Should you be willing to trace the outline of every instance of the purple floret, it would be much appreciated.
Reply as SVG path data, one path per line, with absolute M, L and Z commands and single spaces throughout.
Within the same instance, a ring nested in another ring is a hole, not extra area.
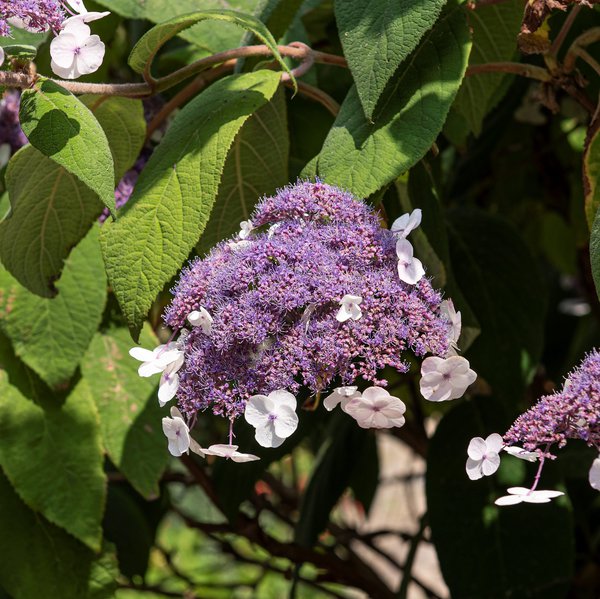
M 251 218 L 254 229 L 247 240 L 232 239 L 220 243 L 204 259 L 197 259 L 183 270 L 164 321 L 175 330 L 184 327 L 188 313 L 204 306 L 214 318 L 210 336 L 195 328 L 184 341 L 186 361 L 179 373 L 179 406 L 189 415 L 209 408 L 216 414 L 232 418 L 241 414 L 249 396 L 284 388 L 296 394 L 302 386 L 316 394 L 335 384 L 351 384 L 359 378 L 385 387 L 380 371 L 388 365 L 401 372 L 408 371 L 407 353 L 445 355 L 448 349 L 449 324 L 440 313 L 441 296 L 425 278 L 412 287 L 398 278 L 394 234 L 381 226 L 375 211 L 351 195 L 327 184 L 303 182 L 283 189 L 276 196 L 262 199 Z M 362 318 L 341 323 L 335 319 L 345 294 L 361 295 Z
M 522 444 L 525 450 L 531 451 L 540 448 L 547 457 L 552 457 L 547 450 L 548 445 L 558 444 L 558 448 L 564 447 L 568 439 L 580 439 L 585 441 L 588 445 L 600 450 L 600 352 L 593 350 L 576 369 L 569 374 L 561 390 L 553 394 L 542 397 L 535 405 L 517 419 L 504 436 L 506 444 Z
M 46 31 L 49 29 L 56 33 L 60 31 L 63 22 L 67 16 L 63 2 L 55 0 L 0 0 L 0 36 L 9 36 L 11 32 L 11 23 L 8 21 L 16 19 L 26 24 L 29 29 L 40 32 Z

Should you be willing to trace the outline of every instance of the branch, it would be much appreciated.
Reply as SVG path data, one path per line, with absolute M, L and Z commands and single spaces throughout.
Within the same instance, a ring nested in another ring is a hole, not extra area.
M 549 55 L 555 58 L 557 55 L 566 37 L 572 26 L 574 21 L 583 6 L 580 5 L 575 5 L 570 11 L 554 41 L 553 41 L 549 51 Z
M 579 51 L 584 47 L 596 42 L 600 41 L 600 27 L 595 27 L 588 30 L 576 38 L 568 49 L 563 63 L 564 71 L 568 73 L 574 70 L 576 60 L 579 55 Z
M 473 65 L 467 67 L 466 76 L 471 76 L 486 73 L 510 73 L 530 78 L 544 82 L 550 82 L 552 78 L 549 72 L 545 69 L 534 65 L 510 62 L 498 62 L 494 63 L 489 63 Z

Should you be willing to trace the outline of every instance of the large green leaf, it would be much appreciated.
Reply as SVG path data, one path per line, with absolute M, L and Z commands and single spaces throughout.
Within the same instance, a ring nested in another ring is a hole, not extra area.
M 15 387 L 9 384 L 6 372 L 0 369 L 0 465 L 23 501 L 33 510 L 40 513 L 51 522 L 61 527 L 95 551 L 100 551 L 102 535 L 101 523 L 106 491 L 100 428 L 90 389 L 86 381 L 81 381 L 62 404 L 48 398 L 37 404 L 27 398 Z
M 593 224 L 590 243 L 590 253 L 592 272 L 598 296 L 600 299 L 600 207 L 599 207 Z
M 585 211 L 588 224 L 591 229 L 598 210 L 600 207 L 600 187 L 599 183 L 600 175 L 600 123 L 597 119 L 595 123 L 589 130 L 585 145 L 583 157 L 583 179 L 585 198 Z
M 163 287 L 176 273 L 204 230 L 214 203 L 228 151 L 235 136 L 248 117 L 271 99 L 278 86 L 279 75 L 271 71 L 262 70 L 257 72 L 231 76 L 217 82 L 193 100 L 179 113 L 142 173 L 132 197 L 119 220 L 102 227 L 101 238 L 108 277 L 131 329 L 136 339 L 150 306 Z
M 480 6 L 475 10 L 467 10 L 468 18 L 473 34 L 473 46 L 468 65 L 481 64 L 495 62 L 510 61 L 517 52 L 516 42 L 523 17 L 523 3 L 519 0 L 510 0 L 502 3 Z M 501 99 L 496 93 L 507 75 L 500 73 L 490 73 L 468 77 L 463 82 L 455 101 L 455 107 L 463 116 L 476 136 L 480 133 L 483 120 L 488 111 Z
M 0 585 L 15 599 L 45 598 L 50 599 L 111 599 L 114 595 L 118 570 L 113 556 L 107 551 L 97 558 L 94 553 L 71 536 L 33 512 L 21 501 L 4 474 L 0 470 L 0 537 L 3 549 L 0 565 Z
M 248 119 L 235 138 L 225 164 L 217 198 L 208 223 L 198 245 L 199 252 L 208 252 L 217 242 L 238 232 L 240 221 L 247 220 L 255 204 L 260 197 L 271 193 L 288 182 L 288 170 L 289 138 L 287 126 L 285 94 L 281 88 L 269 103 L 261 108 Z
M 114 164 L 106 136 L 102 128 L 89 109 L 72 94 L 53 81 L 40 78 L 32 88 L 22 91 L 19 119 L 23 130 L 31 144 L 45 155 L 74 175 L 90 189 L 95 192 L 104 204 L 114 212 L 115 207 L 114 190 Z
M 73 251 L 65 263 L 63 274 L 57 285 L 59 292 L 55 298 L 45 299 L 32 294 L 24 288 L 5 271 L 0 268 L 0 325 L 11 340 L 18 355 L 51 386 L 57 387 L 66 385 L 74 373 L 100 322 L 106 299 L 106 280 L 98 240 L 98 229 L 96 225 Z
M 426 488 L 429 519 L 433 540 L 444 576 L 452 597 L 464 599 L 502 599 L 509 597 L 528 599 L 562 599 L 566 594 L 572 573 L 574 560 L 573 521 L 565 499 L 546 505 L 523 504 L 519 506 L 497 507 L 492 503 L 496 498 L 506 494 L 506 487 L 531 485 L 537 465 L 530 465 L 526 476 L 525 463 L 505 454 L 500 470 L 496 475 L 476 481 L 469 481 L 465 471 L 468 443 L 472 437 L 503 431 L 507 424 L 500 403 L 489 397 L 457 406 L 443 418 L 430 444 L 427 463 Z M 550 480 L 552 466 L 546 465 L 540 488 L 556 488 Z
M 498 396 L 514 402 L 529 382 L 538 364 L 542 351 L 546 302 L 546 290 L 536 262 L 522 239 L 509 223 L 500 218 L 475 210 L 458 210 L 451 213 L 449 223 L 451 261 L 458 286 L 474 312 L 482 331 L 465 356 L 471 361 L 472 367 L 488 381 Z
M 119 181 L 122 177 L 135 163 L 144 144 L 146 133 L 146 122 L 144 116 L 144 109 L 141 100 L 127 98 L 113 97 L 108 98 L 90 95 L 86 95 L 79 98 L 93 113 L 105 132 L 113 158 L 115 170 L 115 182 Z
M 435 27 L 424 36 L 420 44 L 406 60 L 389 83 L 381 98 L 372 120 L 365 118 L 356 87 L 351 88 L 318 158 L 317 171 L 325 181 L 348 189 L 360 197 L 366 197 L 376 192 L 412 166 L 427 152 L 440 132 L 465 72 L 470 48 L 469 33 L 464 15 L 459 7 L 453 7 L 442 15 Z
M 378 100 L 390 80 L 400 65 L 417 46 L 424 34 L 432 28 L 446 0 L 377 0 L 366 3 L 362 0 L 335 0 L 335 14 L 341 42 L 356 85 L 357 93 L 367 119 L 372 117 Z
M 74 247 L 83 237 L 102 210 L 102 205 L 95 193 L 70 172 L 29 145 L 16 154 L 10 162 L 5 176 L 12 206 L 12 215 L 0 224 L 0 258 L 3 264 L 20 283 L 32 292 L 44 297 L 52 297 L 57 293 L 54 283 L 61 273 L 64 261 Z M 145 138 L 145 123 L 141 101 L 115 97 L 100 101 L 97 96 L 86 96 L 80 99 L 91 108 L 107 136 L 115 167 L 115 180 L 119 180 L 137 159 Z
M 0 258 L 2 263 L 19 282 L 30 291 L 42 297 L 53 297 L 57 292 L 55 284 L 63 268 L 64 262 L 72 249 L 88 231 L 93 221 L 102 212 L 102 205 L 96 194 L 70 172 L 31 146 L 25 146 L 13 157 L 8 166 L 6 177 L 12 208 L 11 215 L 0 224 Z
M 160 409 L 156 395 L 156 381 L 138 377 L 137 370 L 139 364 L 127 354 L 132 345 L 128 330 L 115 328 L 95 335 L 82 363 L 83 378 L 88 381 L 99 413 L 104 445 L 110 458 L 138 492 L 148 498 L 156 497 L 159 491 L 158 482 L 168 461 L 168 453 L 161 427 L 161 419 L 167 412 Z M 148 348 L 154 348 L 158 343 L 154 335 L 148 330 L 144 330 L 141 336 L 141 345 Z
M 284 70 L 290 74 L 289 68 L 279 54 L 276 41 L 263 23 L 254 16 L 230 10 L 206 10 L 175 18 L 154 27 L 141 38 L 134 47 L 129 57 L 129 64 L 133 70 L 139 73 L 150 73 L 152 63 L 157 53 L 166 42 L 184 30 L 202 21 L 209 20 L 216 20 L 234 24 L 253 33 L 263 44 L 267 45 Z

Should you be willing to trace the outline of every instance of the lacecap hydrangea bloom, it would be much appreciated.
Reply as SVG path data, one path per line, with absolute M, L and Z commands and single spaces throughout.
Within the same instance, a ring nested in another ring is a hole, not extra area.
M 568 439 L 580 439 L 600 452 L 600 352 L 594 349 L 567 377 L 561 389 L 554 393 L 540 398 L 536 404 L 518 418 L 504 435 L 502 441 L 494 447 L 496 455 L 501 448 L 513 456 L 530 461 L 539 461 L 539 467 L 533 484 L 526 494 L 522 488 L 509 489 L 510 495 L 497 500 L 497 505 L 511 505 L 523 501 L 533 503 L 546 502 L 563 493 L 546 491 L 542 492 L 536 490 L 545 460 L 557 457 L 550 450 L 554 448 L 560 449 L 566 445 Z M 472 476 L 474 465 L 473 457 L 483 461 L 489 458 L 489 451 L 475 438 L 470 444 L 467 472 L 471 478 L 480 478 Z M 600 457 L 591 466 L 589 479 L 592 487 L 600 491 Z M 489 467 L 483 470 L 483 475 L 493 474 L 499 465 L 500 459 L 495 459 L 493 468 Z M 472 455 L 472 450 L 478 443 L 482 448 L 477 456 Z
M 334 397 L 325 399 L 327 410 L 339 405 L 364 428 L 385 428 L 404 425 L 405 404 L 384 389 L 388 384 L 380 372 L 388 366 L 403 374 L 409 370 L 409 356 L 448 356 L 455 344 L 456 328 L 444 307 L 442 296 L 423 274 L 421 264 L 412 265 L 406 251 L 408 231 L 406 225 L 396 231 L 383 228 L 375 211 L 348 193 L 324 183 L 300 182 L 260 201 L 250 219 L 242 223 L 239 236 L 219 243 L 206 257 L 195 259 L 182 273 L 163 320 L 180 338 L 173 342 L 186 358 L 171 376 L 177 376 L 177 384 L 169 386 L 188 422 L 205 409 L 232 421 L 243 415 L 255 429 L 260 445 L 276 447 L 292 434 L 297 426 L 296 399 L 300 391 L 317 398 L 330 391 Z M 404 217 L 413 229 L 421 220 L 420 211 Z

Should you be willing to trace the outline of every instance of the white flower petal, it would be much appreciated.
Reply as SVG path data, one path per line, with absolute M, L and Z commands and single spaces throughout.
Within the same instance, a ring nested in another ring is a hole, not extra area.
M 90 74 L 98 70 L 103 61 L 105 53 L 105 45 L 97 35 L 92 35 L 81 48 L 79 53 L 75 59 L 77 63 L 77 68 L 82 75 Z
M 178 457 L 189 450 L 190 442 L 189 430 L 183 419 L 178 417 L 172 418 L 162 418 L 162 425 L 163 431 L 168 440 L 168 450 L 173 456 Z
M 403 237 L 406 237 L 421 224 L 422 215 L 422 211 L 417 208 L 410 213 L 405 214 L 395 220 L 391 227 L 391 231 Z
M 481 460 L 473 459 L 469 457 L 466 463 L 466 471 L 468 476 L 470 480 L 475 480 L 482 479 L 483 475 L 481 467 Z
M 496 472 L 500 464 L 500 456 L 496 453 L 488 453 L 481 463 L 482 473 L 486 476 L 490 476 Z
M 523 497 L 516 495 L 506 495 L 508 496 L 503 496 L 495 500 L 495 504 L 499 506 L 515 505 L 523 502 Z
M 159 386 L 158 397 L 160 406 L 163 406 L 174 398 L 177 392 L 179 385 L 179 376 L 175 373 L 163 372 Z
M 467 453 L 470 458 L 478 461 L 482 460 L 485 454 L 487 449 L 487 445 L 485 440 L 481 437 L 476 437 L 471 439 L 467 449 Z
M 535 462 L 538 458 L 537 452 L 533 451 L 527 451 L 520 447 L 516 446 L 512 446 L 508 447 L 503 447 L 504 451 L 515 457 L 531 462 Z
M 3 48 L 1 46 L 0 49 L 0 66 L 2 66 L 5 60 L 5 53 Z
M 135 359 L 144 362 L 152 360 L 154 357 L 154 353 L 150 350 L 140 347 L 134 347 L 129 350 L 129 355 Z
M 50 52 L 53 62 L 61 68 L 66 69 L 72 67 L 75 60 L 76 51 L 80 44 L 79 40 L 75 35 L 63 31 L 56 37 L 52 41 L 50 45 Z
M 595 489 L 600 491 L 600 456 L 593 461 L 593 462 L 589 472 L 589 477 L 588 477 L 591 487 Z
M 262 395 L 257 395 L 250 397 L 246 405 L 244 415 L 247 422 L 254 427 L 263 427 L 269 422 L 269 416 L 272 412 L 274 407 L 272 401 L 269 397 Z
M 274 428 L 277 436 L 284 439 L 289 437 L 296 431 L 299 420 L 295 410 L 286 405 L 279 406 L 277 413 L 277 417 L 274 421 Z
M 491 433 L 485 440 L 486 445 L 488 450 L 497 453 L 503 448 L 504 442 L 501 435 L 497 433 Z
M 197 441 L 190 436 L 190 443 L 189 447 L 190 451 L 204 458 L 205 454 L 203 450 L 199 444 L 198 445 Z
M 287 406 L 294 410 L 296 409 L 297 405 L 297 400 L 293 394 L 284 389 L 281 389 L 270 392 L 268 397 L 273 403 L 276 409 L 279 406 Z
M 277 435 L 275 431 L 274 421 L 268 421 L 265 426 L 256 428 L 255 433 L 255 438 L 258 444 L 266 448 L 274 448 L 278 447 L 283 443 L 285 439 Z
M 360 296 L 349 294 L 345 294 L 340 303 L 340 308 L 335 318 L 340 322 L 344 322 L 350 319 L 355 320 L 359 320 L 362 316 L 362 312 L 359 305 L 362 301 L 362 297 Z
M 201 327 L 202 331 L 205 335 L 209 335 L 212 329 L 213 319 L 211 315 L 203 306 L 198 309 L 193 311 L 188 314 L 187 319 L 190 324 L 194 327 Z

